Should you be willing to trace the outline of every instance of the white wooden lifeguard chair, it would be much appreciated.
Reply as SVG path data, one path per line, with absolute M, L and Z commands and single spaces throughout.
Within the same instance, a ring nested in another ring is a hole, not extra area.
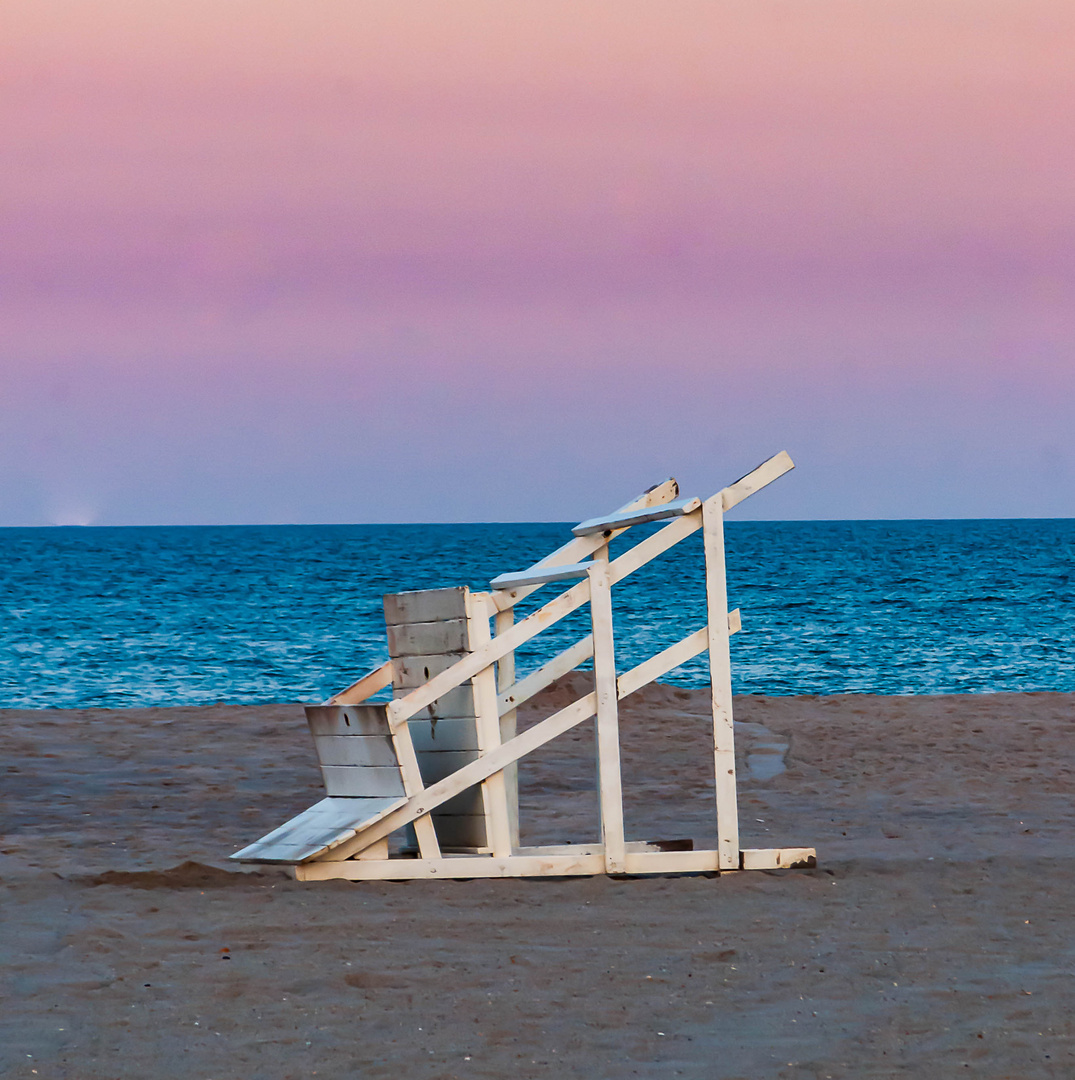
M 739 612 L 727 608 L 723 513 L 794 467 L 784 451 L 709 499 L 679 498 L 678 483 L 667 479 L 609 515 L 576 525 L 572 540 L 525 571 L 495 577 L 488 593 L 459 588 L 393 594 L 384 598 L 389 661 L 321 704 L 305 708 L 326 788 L 326 798 L 231 857 L 247 864 L 287 866 L 298 880 L 448 878 L 711 872 L 814 866 L 814 848 L 739 848 L 729 637 L 739 629 Z M 659 844 L 626 840 L 624 832 L 617 702 L 706 650 L 711 680 L 717 848 L 713 850 L 663 850 Z M 635 667 L 617 675 L 611 601 L 611 587 L 701 528 L 703 535 L 708 624 Z M 549 741 L 596 715 L 600 840 L 592 844 L 524 847 L 519 844 L 516 762 Z M 516 678 L 514 650 L 588 602 L 593 632 L 525 676 Z M 592 657 L 594 690 L 518 734 L 515 709 L 535 694 Z M 544 584 L 574 579 L 578 582 L 517 623 L 514 606 Z M 611 560 L 608 543 L 636 524 L 668 522 Z M 368 699 L 391 685 L 394 696 L 389 702 L 369 703 Z M 389 838 L 394 834 L 403 838 L 390 852 Z

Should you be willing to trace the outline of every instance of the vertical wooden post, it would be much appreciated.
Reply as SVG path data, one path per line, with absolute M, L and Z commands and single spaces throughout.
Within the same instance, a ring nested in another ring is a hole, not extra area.
M 739 845 L 729 638 L 722 495 L 718 493 L 703 504 L 703 538 L 705 559 L 710 678 L 713 722 L 716 802 L 718 838 L 718 864 L 721 869 L 737 869 L 739 865 Z
M 518 780 L 518 763 L 514 762 L 503 771 L 507 793 L 509 824 L 512 844 L 515 849 L 519 846 Z M 497 664 L 497 690 L 502 693 L 515 683 L 516 675 L 514 650 L 500 659 Z M 500 734 L 502 743 L 508 741 L 517 734 L 517 710 L 512 709 L 500 716 Z M 498 635 L 507 630 L 514 624 L 514 607 L 501 611 L 497 611 L 494 621 L 495 634 Z
M 400 768 L 405 793 L 409 796 L 419 794 L 424 788 L 419 766 L 408 724 L 404 722 L 391 728 L 393 745 Z M 416 819 L 413 824 L 421 858 L 426 859 L 438 859 L 442 856 L 431 816 L 427 814 Z
M 512 852 L 512 840 L 505 777 L 503 770 L 493 774 L 481 784 L 488 842 L 495 857 L 509 857 Z M 491 664 L 472 677 L 472 682 L 479 753 L 487 753 L 501 744 L 497 685 L 494 668 Z M 468 599 L 468 627 L 470 649 L 475 650 L 491 641 L 490 624 L 491 607 L 487 594 L 470 593 Z
M 617 693 L 609 564 L 606 547 L 596 554 L 588 574 L 594 647 L 594 664 L 596 703 L 597 747 L 602 835 L 606 873 L 621 873 L 625 871 L 625 844 L 618 725 Z M 603 552 L 604 558 L 596 557 Z

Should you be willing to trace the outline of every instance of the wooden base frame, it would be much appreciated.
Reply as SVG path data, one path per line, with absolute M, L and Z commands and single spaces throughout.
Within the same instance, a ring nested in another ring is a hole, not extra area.
M 295 879 L 307 881 L 705 873 L 805 868 L 817 865 L 813 847 L 741 849 L 739 843 L 729 640 L 741 627 L 739 611 L 729 611 L 725 579 L 723 514 L 794 466 L 783 452 L 709 499 L 681 499 L 674 479 L 656 486 L 607 517 L 588 520 L 574 529 L 574 539 L 526 571 L 496 577 L 490 594 L 459 589 L 397 594 L 384 599 L 392 660 L 320 705 L 307 708 L 329 797 L 232 857 L 250 865 L 287 866 Z M 696 850 L 691 841 L 633 842 L 625 838 L 617 702 L 704 651 L 708 653 L 711 687 L 717 848 Z M 611 590 L 619 582 L 699 529 L 704 539 L 707 624 L 633 668 L 617 674 Z M 518 842 L 517 762 L 540 746 L 596 716 L 600 843 L 522 848 Z M 516 677 L 514 650 L 574 610 L 589 604 L 592 633 L 520 679 Z M 595 689 L 519 734 L 514 711 L 533 695 L 592 656 Z M 515 604 L 544 584 L 581 579 L 526 618 L 514 620 Z M 477 849 L 451 851 L 448 826 L 457 814 L 477 814 L 469 835 L 489 839 Z M 660 521 L 665 525 L 613 559 L 608 543 L 633 525 Z M 444 717 L 435 763 L 423 778 L 415 747 L 429 756 L 438 715 Z M 410 828 L 418 850 L 389 856 L 388 837 Z M 385 705 L 361 704 L 391 683 L 397 695 Z M 479 805 L 466 794 L 482 791 Z

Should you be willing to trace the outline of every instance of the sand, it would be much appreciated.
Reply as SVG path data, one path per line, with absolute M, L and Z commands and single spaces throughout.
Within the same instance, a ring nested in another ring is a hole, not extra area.
M 2 767 L 0 1074 L 5 1077 L 96 1078 L 517 1077 L 1069 1077 L 1075 1075 L 1075 912 L 1071 868 L 1075 695 L 1045 694 L 916 697 L 738 698 L 743 846 L 814 845 L 817 870 L 657 878 L 299 884 L 279 875 L 238 874 L 225 857 L 320 796 L 314 756 L 298 706 L 0 712 Z M 629 836 L 639 840 L 711 834 L 705 692 L 654 686 L 624 704 L 623 736 Z M 589 731 L 556 742 L 522 770 L 522 803 L 529 841 L 592 839 L 595 802 Z M 559 687 L 544 702 L 567 700 L 571 687 Z

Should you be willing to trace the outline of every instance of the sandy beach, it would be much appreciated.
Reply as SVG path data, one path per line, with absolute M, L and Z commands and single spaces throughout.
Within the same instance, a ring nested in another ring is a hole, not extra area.
M 662 878 L 298 884 L 279 874 L 240 874 L 226 856 L 320 797 L 315 758 L 299 706 L 0 712 L 3 766 L 0 947 L 3 956 L 0 1071 L 4 1077 L 97 1078 L 502 1077 L 1067 1077 L 1075 1074 L 1075 902 L 1071 887 L 1075 695 L 737 698 L 743 846 L 814 845 L 817 870 Z M 631 839 L 707 838 L 712 832 L 706 692 L 654 685 L 622 705 L 627 832 Z M 590 730 L 556 740 L 520 771 L 524 841 L 592 840 L 596 807 Z M 562 684 L 535 702 L 529 721 L 574 693 Z

